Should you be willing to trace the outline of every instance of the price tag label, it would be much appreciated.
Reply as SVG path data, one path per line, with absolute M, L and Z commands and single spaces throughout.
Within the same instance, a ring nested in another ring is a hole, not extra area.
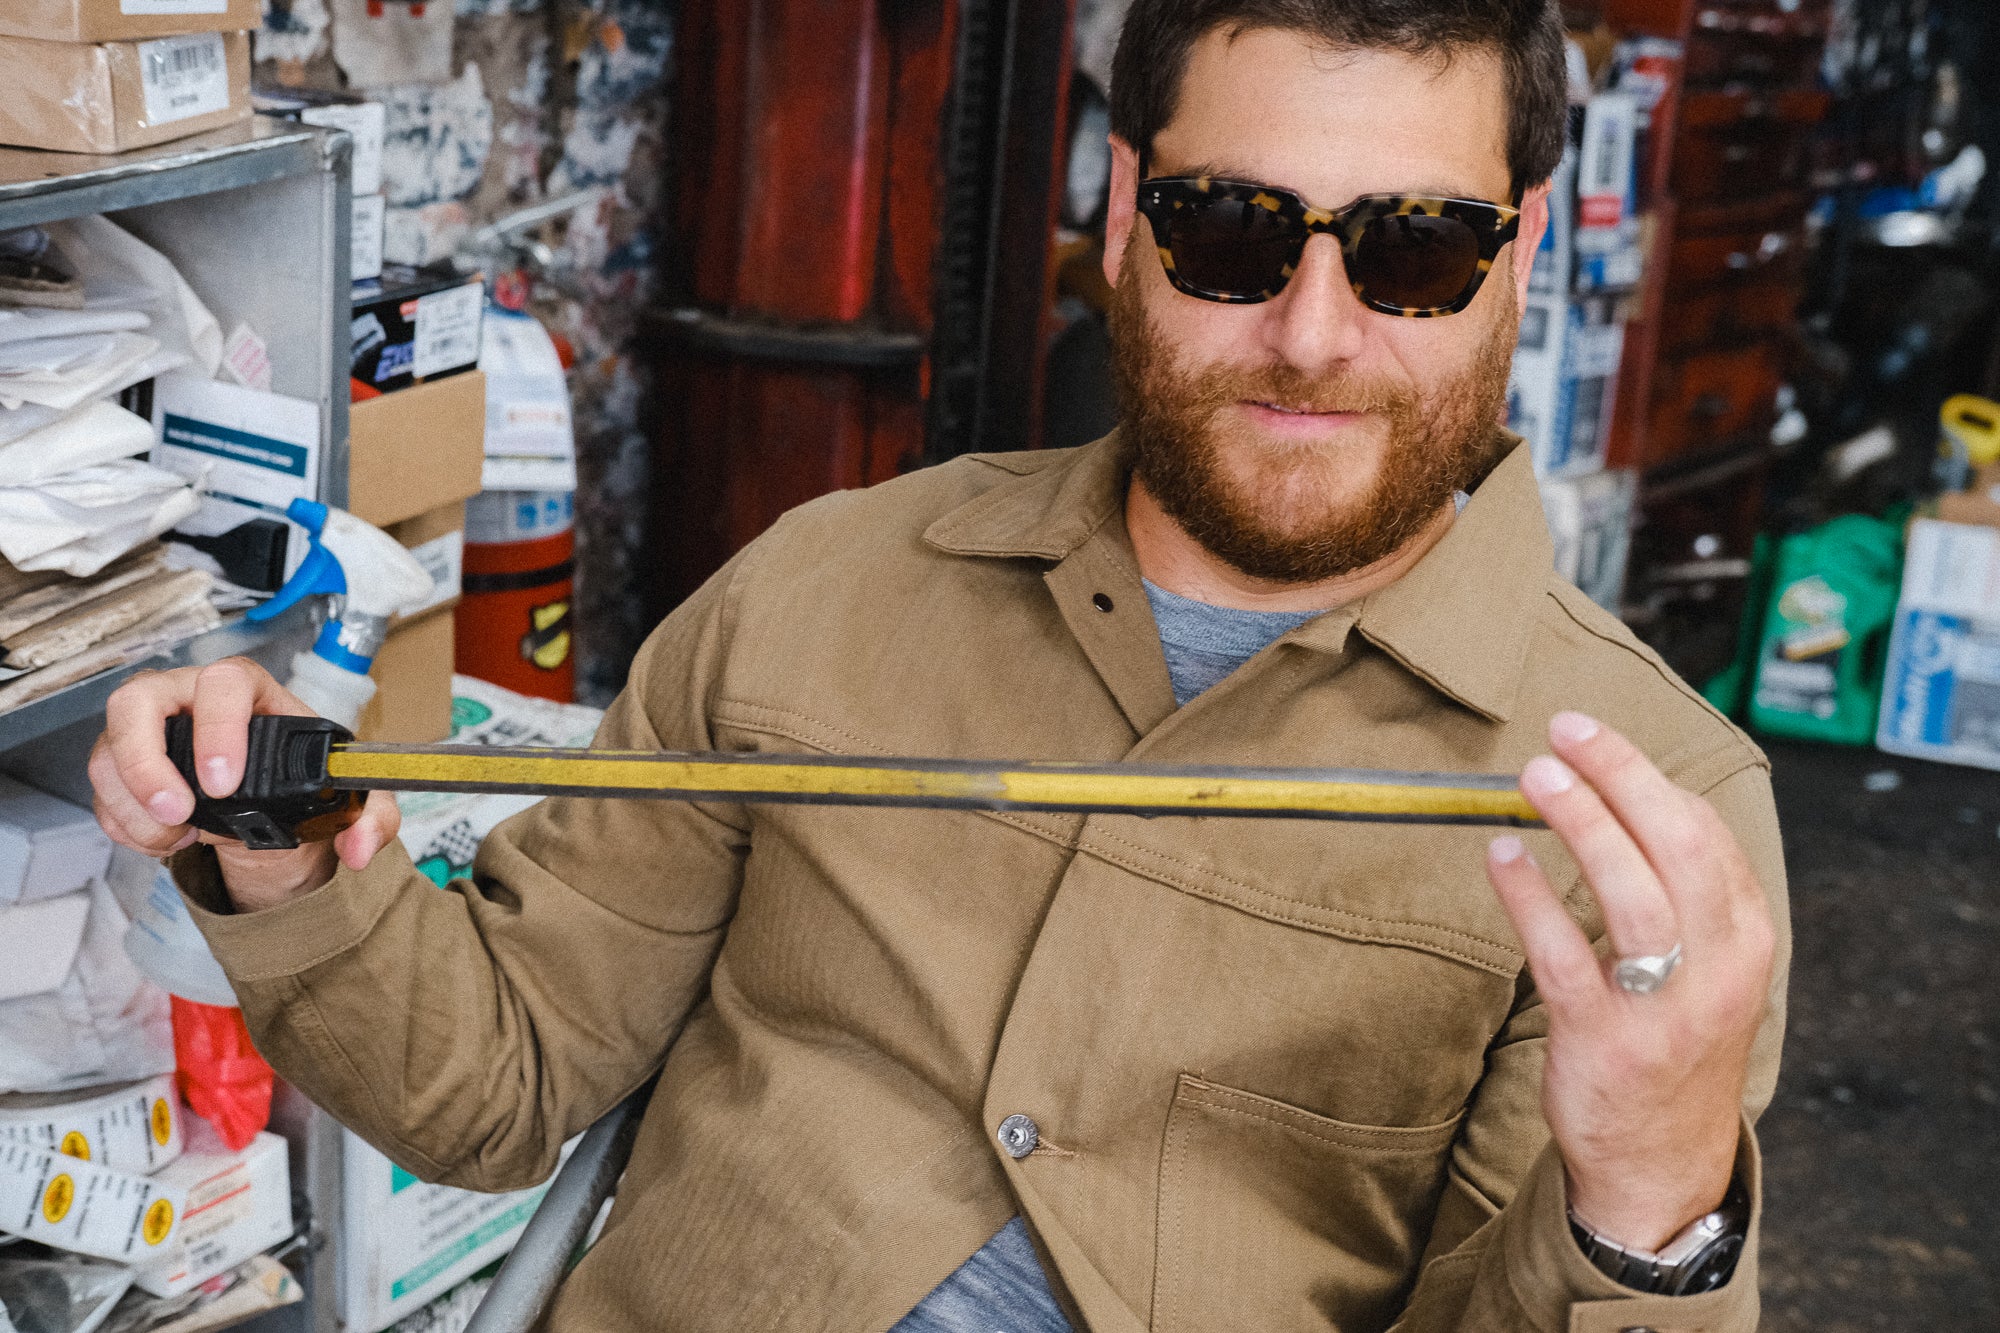
M 138 45 L 147 124 L 160 125 L 229 109 L 230 97 L 229 75 L 223 36 L 217 32 L 147 41 Z
M 483 284 L 477 283 L 423 296 L 418 300 L 415 318 L 412 373 L 419 380 L 478 362 L 484 294 Z

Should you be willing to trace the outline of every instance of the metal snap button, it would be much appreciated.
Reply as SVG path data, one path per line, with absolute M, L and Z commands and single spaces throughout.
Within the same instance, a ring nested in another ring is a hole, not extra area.
M 1004 1151 L 1012 1158 L 1019 1159 L 1031 1153 L 1039 1142 L 1038 1126 L 1029 1116 L 1015 1113 L 1005 1118 L 998 1127 L 997 1138 Z

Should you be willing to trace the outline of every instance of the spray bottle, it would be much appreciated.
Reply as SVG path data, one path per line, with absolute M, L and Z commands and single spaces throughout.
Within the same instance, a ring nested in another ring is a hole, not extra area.
M 268 601 L 247 613 L 251 622 L 269 621 L 311 595 L 329 597 L 329 616 L 312 648 L 294 656 L 287 687 L 313 711 L 351 729 L 377 687 L 368 672 L 393 616 L 431 593 L 432 577 L 396 539 L 345 511 L 299 498 L 284 512 L 310 534 L 309 552 L 291 579 Z M 138 967 L 173 996 L 174 1031 L 182 1095 L 195 1110 L 213 1123 L 231 1147 L 242 1147 L 268 1119 L 272 1075 L 252 1047 L 229 982 L 185 910 L 168 869 L 154 866 L 150 893 L 128 896 L 125 948 Z
M 377 687 L 368 672 L 393 616 L 431 593 L 432 577 L 401 544 L 384 532 L 345 511 L 305 499 L 292 500 L 286 515 L 306 530 L 310 538 L 309 552 L 292 578 L 268 601 L 247 613 L 253 623 L 273 619 L 309 596 L 329 596 L 329 617 L 312 648 L 293 657 L 288 688 L 318 714 L 351 729 Z

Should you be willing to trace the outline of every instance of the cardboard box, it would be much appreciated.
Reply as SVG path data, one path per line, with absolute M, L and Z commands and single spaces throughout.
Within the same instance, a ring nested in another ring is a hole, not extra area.
M 547 1191 L 547 1185 L 509 1194 L 483 1194 L 423 1183 L 352 1133 L 343 1133 L 341 1237 L 335 1251 L 339 1267 L 337 1297 L 339 1324 L 348 1333 L 378 1333 L 508 1252 Z
M 1630 544 L 1631 517 L 1638 489 L 1636 471 L 1609 470 L 1579 476 L 1549 477 L 1540 479 L 1541 498 L 1554 545 L 1554 568 L 1599 605 L 1616 616 L 1620 611 Z
M 1891 753 L 2000 770 L 2000 528 L 1920 519 L 1911 526 L 1876 735 L 1877 747 Z
M 446 739 L 452 728 L 452 678 L 455 661 L 455 612 L 448 609 L 427 614 L 391 632 L 378 652 L 371 671 L 379 690 L 363 709 L 356 728 L 357 738 L 369 742 L 428 743 Z
M 261 0 L 8 0 L 0 9 L 0 35 L 85 43 L 141 39 L 200 32 L 242 32 L 260 27 Z
M 156 1173 L 155 1180 L 186 1197 L 181 1222 L 182 1253 L 169 1261 L 139 1268 L 135 1285 L 150 1294 L 163 1297 L 177 1295 L 290 1238 L 294 1232 L 286 1142 L 274 1133 L 260 1132 L 242 1152 L 230 1151 L 208 1125 L 199 1122 L 190 1130 L 186 1150 L 177 1162 Z
M 382 188 L 382 163 L 386 116 L 386 105 L 346 92 L 261 86 L 252 92 L 253 107 L 258 111 L 317 126 L 345 131 L 352 137 L 351 193 L 356 196 L 380 195 Z
M 1530 440 L 1536 471 L 1544 475 L 1591 473 L 1603 467 L 1608 447 L 1625 333 L 1616 302 L 1608 298 L 1577 298 L 1531 294 L 1524 314 L 1509 387 L 1509 427 Z
M 112 153 L 169 141 L 246 119 L 249 115 L 250 42 L 246 32 L 229 32 L 88 45 L 0 36 L 0 86 L 8 91 L 0 100 L 0 144 L 78 153 Z
M 1550 294 L 1627 292 L 1641 285 L 1648 248 L 1649 232 L 1638 208 L 1637 136 L 1643 115 L 1639 97 L 1616 90 L 1595 95 L 1576 124 L 1580 137 L 1570 143 L 1554 177 L 1550 198 L 1550 225 L 1538 250 L 1530 281 L 1531 291 Z
M 386 197 L 377 193 L 354 196 L 352 200 L 350 243 L 350 277 L 357 281 L 378 278 L 382 270 L 386 219 Z
M 1990 464 L 1977 469 L 1968 488 L 1961 492 L 1947 492 L 1938 499 L 1938 518 L 1946 522 L 2000 527 L 2000 464 Z
M 479 364 L 485 296 L 483 279 L 479 274 L 464 275 L 447 265 L 418 268 L 397 264 L 384 264 L 377 279 L 356 283 L 352 295 L 350 377 L 356 400 L 471 371 Z
M 476 371 L 355 403 L 350 414 L 348 509 L 364 520 L 385 528 L 480 492 L 486 399 L 484 375 Z
M 35 901 L 72 892 L 103 876 L 111 856 L 111 844 L 90 811 L 0 775 L 0 904 Z
M 466 501 L 455 500 L 434 510 L 390 526 L 385 530 L 412 553 L 431 576 L 434 589 L 428 599 L 406 610 L 391 621 L 391 631 L 441 608 L 455 607 L 462 593 L 466 521 Z

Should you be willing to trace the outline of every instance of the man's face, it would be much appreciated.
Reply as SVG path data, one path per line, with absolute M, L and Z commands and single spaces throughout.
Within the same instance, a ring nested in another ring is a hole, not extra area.
M 1317 581 L 1379 562 L 1416 536 L 1492 462 L 1529 260 L 1547 218 L 1542 190 L 1525 201 L 1521 238 L 1507 248 L 1467 311 L 1434 318 L 1403 318 L 1368 310 L 1352 292 L 1335 239 L 1314 235 L 1281 294 L 1261 304 L 1221 304 L 1188 296 L 1170 287 L 1145 220 L 1135 218 L 1137 154 L 1116 139 L 1106 269 L 1114 287 L 1110 329 L 1125 411 L 1123 429 L 1139 481 L 1181 528 L 1213 554 L 1251 577 L 1285 584 Z M 1332 51 L 1295 32 L 1210 32 L 1191 52 L 1173 119 L 1155 138 L 1147 176 L 1213 175 L 1290 189 L 1314 207 L 1340 208 L 1361 194 L 1400 193 L 1510 203 L 1503 74 L 1497 54 L 1464 51 L 1447 62 L 1380 51 Z

